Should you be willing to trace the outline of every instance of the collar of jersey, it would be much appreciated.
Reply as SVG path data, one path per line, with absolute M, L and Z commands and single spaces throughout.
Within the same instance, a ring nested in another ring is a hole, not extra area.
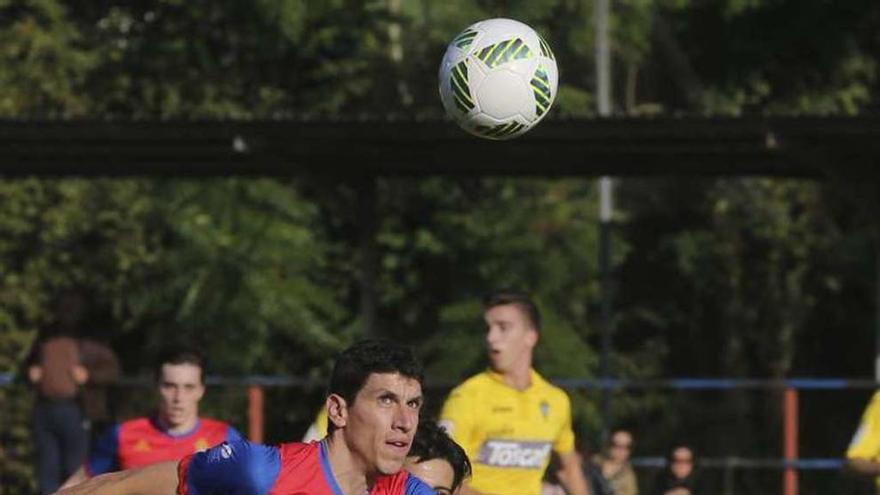
M 197 421 L 191 429 L 184 432 L 178 433 L 173 433 L 162 427 L 157 415 L 150 417 L 150 421 L 154 428 L 162 434 L 175 439 L 180 439 L 191 435 L 196 432 L 200 428 L 201 424 L 201 419 L 197 417 Z
M 529 372 L 530 376 L 530 384 L 525 390 L 518 390 L 510 386 L 504 382 L 503 374 L 495 371 L 490 368 L 486 370 L 486 373 L 490 379 L 511 390 L 521 393 L 525 393 L 533 390 L 538 383 L 543 380 L 540 374 L 539 374 L 531 367 Z
M 345 495 L 343 491 L 340 488 L 332 472 L 326 450 L 325 440 L 321 440 L 319 443 L 319 455 L 320 465 L 325 478 L 333 494 L 334 495 Z

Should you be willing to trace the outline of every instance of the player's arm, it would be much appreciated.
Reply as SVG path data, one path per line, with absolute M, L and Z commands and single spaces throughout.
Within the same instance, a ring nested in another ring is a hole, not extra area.
M 177 462 L 171 461 L 151 465 L 142 468 L 104 474 L 90 479 L 79 484 L 59 491 L 56 495 L 171 495 L 176 493 L 178 481 Z
M 870 476 L 880 476 L 880 464 L 877 460 L 880 453 L 880 393 L 875 393 L 864 412 L 857 430 L 846 452 L 846 469 L 852 473 Z
M 567 494 L 572 495 L 590 495 L 590 491 L 583 472 L 581 458 L 579 454 L 575 451 L 568 452 L 559 454 L 560 467 L 559 472 L 559 478 L 565 489 Z
M 863 458 L 850 458 L 846 460 L 846 468 L 850 471 L 862 475 L 875 477 L 880 476 L 880 463 L 875 461 Z
M 473 419 L 468 401 L 467 395 L 460 389 L 454 389 L 450 394 L 443 406 L 440 416 L 439 424 L 446 430 L 447 434 L 469 454 L 473 452 L 472 439 Z M 482 493 L 473 489 L 465 481 L 460 488 L 459 495 L 483 495 Z
M 554 443 L 553 449 L 557 453 L 560 464 L 558 476 L 568 495 L 590 495 L 590 490 L 583 471 L 582 458 L 575 448 L 575 438 L 572 426 L 571 409 L 570 400 L 567 395 L 563 394 L 561 411 L 563 412 L 562 427 Z
M 117 461 L 117 454 L 120 425 L 113 426 L 104 433 L 92 447 L 83 465 L 68 478 L 61 486 L 62 489 L 77 485 L 85 481 L 94 476 L 114 471 L 118 471 L 120 468 Z
M 81 466 L 62 484 L 61 489 L 68 488 L 79 484 L 89 479 L 84 466 Z

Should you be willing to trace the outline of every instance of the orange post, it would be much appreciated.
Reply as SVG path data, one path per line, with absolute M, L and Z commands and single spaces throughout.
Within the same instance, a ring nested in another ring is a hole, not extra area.
M 784 436 L 783 443 L 784 457 L 787 462 L 792 463 L 798 459 L 798 393 L 796 389 L 787 386 L 784 392 L 783 405 L 784 427 Z M 798 491 L 798 483 L 797 470 L 793 465 L 789 464 L 784 470 L 783 485 L 783 491 L 784 495 L 797 495 Z
M 248 389 L 248 436 L 250 441 L 258 443 L 263 443 L 264 423 L 264 391 L 262 387 L 258 385 L 250 385 Z

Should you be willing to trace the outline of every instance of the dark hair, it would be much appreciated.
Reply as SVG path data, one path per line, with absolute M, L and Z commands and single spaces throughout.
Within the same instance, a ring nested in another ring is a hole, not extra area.
M 524 292 L 515 290 L 504 289 L 493 292 L 483 297 L 483 308 L 484 312 L 498 306 L 507 305 L 515 305 L 527 316 L 535 330 L 541 330 L 541 316 L 537 306 L 528 294 Z
M 672 446 L 668 451 L 666 457 L 667 465 L 670 465 L 673 461 L 675 456 L 675 452 L 680 449 L 686 449 L 690 452 L 691 456 L 691 460 L 694 465 L 696 465 L 696 453 L 693 447 L 690 443 L 684 442 L 675 442 Z
M 417 458 L 417 463 L 437 459 L 445 460 L 451 465 L 454 475 L 453 484 L 451 488 L 454 493 L 462 482 L 471 475 L 471 464 L 463 448 L 450 438 L 444 429 L 432 420 L 424 420 L 420 422 L 414 437 L 408 456 Z
M 390 341 L 376 340 L 364 340 L 349 347 L 338 356 L 331 375 L 328 394 L 335 394 L 341 396 L 349 406 L 354 404 L 355 398 L 372 373 L 396 373 L 416 380 L 421 384 L 423 380 L 423 367 L 410 348 Z M 329 420 L 328 425 L 328 434 L 335 430 L 335 425 Z
M 202 353 L 192 348 L 184 347 L 172 347 L 162 352 L 159 356 L 155 363 L 154 372 L 156 381 L 160 379 L 163 365 L 168 364 L 174 365 L 189 364 L 199 367 L 200 371 L 200 381 L 204 384 L 205 366 L 205 359 Z

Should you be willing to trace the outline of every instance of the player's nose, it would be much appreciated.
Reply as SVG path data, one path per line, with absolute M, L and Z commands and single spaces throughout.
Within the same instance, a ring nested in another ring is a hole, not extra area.
M 499 334 L 498 328 L 493 325 L 487 329 L 485 337 L 486 343 L 490 345 L 497 341 Z
M 393 427 L 398 430 L 404 432 L 408 432 L 414 430 L 417 425 L 418 419 L 418 412 L 408 407 L 398 407 L 393 419 Z

